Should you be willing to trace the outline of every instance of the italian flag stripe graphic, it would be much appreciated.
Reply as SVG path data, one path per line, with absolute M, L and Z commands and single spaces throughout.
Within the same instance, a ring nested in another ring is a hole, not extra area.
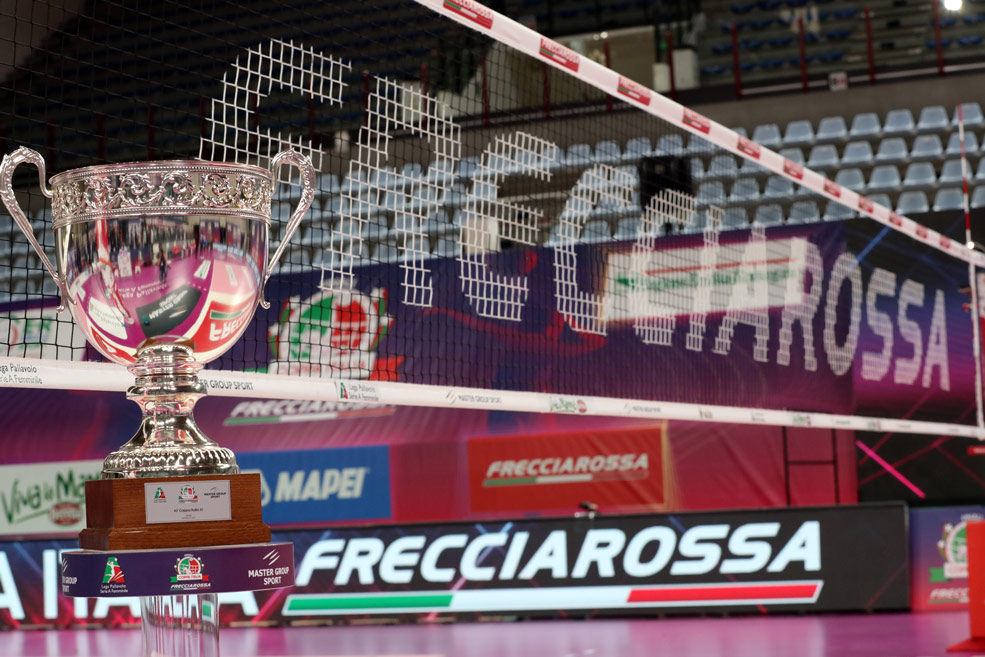
M 449 611 L 468 612 L 576 609 L 759 605 L 764 604 L 814 604 L 824 584 L 821 580 L 800 581 L 742 582 L 641 586 L 596 586 L 574 587 L 517 588 L 446 591 L 427 591 L 400 593 L 322 594 L 292 594 L 287 597 L 282 613 L 289 616 L 319 616 L 352 614 L 419 613 Z
M 588 473 L 553 475 L 543 475 L 531 477 L 521 477 L 486 479 L 483 482 L 483 486 L 488 487 L 522 485 L 543 484 L 575 483 L 609 481 L 618 481 L 638 479 L 645 479 L 649 473 Z

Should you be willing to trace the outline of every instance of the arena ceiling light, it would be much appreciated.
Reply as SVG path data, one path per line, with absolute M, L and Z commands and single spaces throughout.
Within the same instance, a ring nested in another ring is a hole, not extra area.
M 951 11 L 958 11 L 962 9 L 963 4 L 963 0 L 944 0 L 943 3 L 945 9 Z

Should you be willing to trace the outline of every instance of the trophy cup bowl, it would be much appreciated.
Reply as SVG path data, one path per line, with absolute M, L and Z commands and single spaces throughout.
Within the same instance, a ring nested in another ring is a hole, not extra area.
M 0 198 L 31 244 L 59 288 L 62 309 L 67 306 L 91 345 L 111 361 L 127 366 L 137 379 L 126 395 L 143 409 L 141 426 L 130 441 L 104 459 L 103 479 L 238 473 L 235 456 L 201 433 L 192 416 L 194 404 L 207 392 L 196 375 L 203 365 L 224 353 L 244 333 L 258 305 L 269 306 L 263 297 L 264 285 L 314 199 L 315 171 L 308 157 L 288 149 L 272 157 L 269 170 L 257 166 L 205 161 L 155 161 L 89 166 L 54 175 L 46 188 L 44 159 L 34 150 L 19 148 L 0 163 Z M 50 262 L 16 200 L 12 185 L 14 170 L 24 162 L 38 167 L 42 193 L 51 199 L 56 263 Z M 284 163 L 298 167 L 303 188 L 302 197 L 273 256 L 267 260 L 273 186 Z

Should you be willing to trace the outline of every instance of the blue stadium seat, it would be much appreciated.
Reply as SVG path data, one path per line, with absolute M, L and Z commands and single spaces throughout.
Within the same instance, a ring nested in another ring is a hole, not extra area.
M 594 220 L 586 222 L 583 228 L 580 241 L 588 243 L 597 242 L 608 242 L 611 238 L 611 231 L 608 222 L 604 220 Z
M 705 174 L 705 178 L 727 178 L 731 179 L 738 176 L 738 167 L 735 157 L 728 155 L 716 155 L 711 160 Z
M 949 124 L 949 118 L 947 112 L 943 106 L 938 105 L 923 108 L 920 113 L 916 128 L 918 132 L 926 132 L 946 130 Z
M 855 139 L 866 138 L 872 138 L 880 136 L 882 131 L 878 116 L 874 113 L 861 113 L 853 117 L 851 128 L 849 132 L 849 138 Z
M 908 156 L 906 144 L 902 138 L 898 137 L 884 138 L 880 143 L 876 154 L 875 161 L 879 163 L 897 163 L 905 161 Z
M 772 203 L 758 206 L 753 219 L 753 224 L 769 227 L 774 226 L 778 226 L 783 224 L 783 211 L 779 204 Z
M 804 165 L 805 161 L 803 151 L 799 148 L 794 147 L 790 148 L 785 148 L 781 149 L 779 154 L 786 159 L 797 164 Z
M 641 224 L 640 217 L 629 217 L 618 221 L 614 239 L 618 241 L 623 241 L 634 240 L 637 238 Z M 657 236 L 663 236 L 666 227 L 662 224 L 657 225 Z
M 874 158 L 872 148 L 869 142 L 865 141 L 851 141 L 846 146 L 841 161 L 841 165 L 868 165 L 872 163 Z
M 812 144 L 815 140 L 814 130 L 810 121 L 804 120 L 797 120 L 787 124 L 782 142 L 784 146 L 796 146 Z
M 976 101 L 971 103 L 962 103 L 961 108 L 963 121 L 966 128 L 971 127 L 978 127 L 985 123 L 985 117 L 980 106 Z M 959 123 L 958 109 L 955 107 L 951 123 L 954 128 L 958 127 Z
M 814 223 L 820 221 L 820 213 L 817 204 L 812 201 L 798 201 L 792 204 L 789 215 L 787 219 L 787 223 L 797 223 L 801 224 L 810 223 Z
M 690 160 L 690 167 L 692 180 L 700 180 L 706 177 L 706 173 L 702 159 L 698 157 L 692 157 Z
M 929 212 L 930 208 L 926 194 L 922 191 L 905 191 L 900 195 L 896 205 L 896 211 L 903 215 L 924 213 Z
M 979 186 L 974 189 L 971 200 L 970 205 L 973 208 L 981 208 L 985 207 L 985 186 Z
M 912 113 L 909 109 L 896 109 L 888 112 L 886 118 L 883 128 L 883 135 L 898 135 L 909 134 L 914 131 L 915 125 Z
M 594 154 L 594 162 L 604 164 L 613 164 L 619 162 L 622 156 L 619 145 L 615 141 L 607 140 L 596 143 Z
M 696 196 L 696 202 L 700 205 L 720 204 L 725 199 L 725 193 L 723 184 L 719 181 L 701 183 L 698 187 L 698 192 Z
M 771 176 L 767 179 L 765 188 L 762 195 L 763 199 L 787 199 L 794 196 L 794 191 L 793 182 L 788 178 L 781 176 Z
M 948 156 L 960 157 L 962 153 L 962 144 L 959 132 L 952 132 L 949 137 L 947 147 L 945 153 Z M 964 150 L 967 155 L 975 154 L 979 149 L 979 143 L 976 134 L 969 130 L 965 131 L 964 146 Z
M 938 135 L 922 135 L 917 137 L 914 141 L 913 147 L 910 153 L 910 157 L 915 160 L 934 159 L 941 158 L 944 152 L 942 141 Z M 895 140 L 900 138 L 891 138 Z M 887 139 L 886 141 L 891 141 L 891 139 Z
M 822 170 L 837 167 L 839 163 L 837 149 L 832 145 L 816 145 L 811 150 L 807 162 L 807 166 L 812 169 Z
M 334 194 L 339 192 L 341 188 L 338 176 L 333 174 L 321 174 L 318 178 L 318 183 L 317 183 L 319 191 L 323 193 Z
M 899 171 L 895 165 L 880 165 L 873 168 L 866 190 L 869 192 L 882 191 L 893 191 L 899 189 L 901 185 L 901 180 Z
M 587 166 L 592 163 L 592 154 L 591 147 L 587 144 L 573 144 L 568 149 L 565 157 L 564 164 L 568 167 L 582 167 Z
M 622 156 L 623 161 L 635 161 L 652 154 L 652 147 L 649 139 L 644 137 L 630 139 L 627 143 L 625 151 Z
M 702 211 L 693 214 L 685 224 L 681 227 L 680 232 L 687 234 L 700 232 L 705 229 L 707 222 L 707 216 L 706 212 Z
M 752 201 L 758 199 L 760 195 L 759 183 L 754 178 L 739 178 L 734 181 L 728 198 L 730 202 L 737 202 Z
M 918 162 L 910 164 L 907 168 L 903 179 L 902 186 L 906 189 L 928 188 L 937 183 L 935 170 L 932 164 L 928 162 Z M 951 162 L 956 162 L 959 166 L 959 180 L 960 178 L 960 162 L 954 161 L 950 161 L 945 164 L 945 171 Z
M 985 181 L 985 158 L 982 158 L 980 161 L 977 169 L 974 176 L 974 180 L 977 182 L 981 182 Z M 969 174 L 970 176 L 970 169 Z
M 855 218 L 856 213 L 848 207 L 840 203 L 831 200 L 827 205 L 823 217 L 823 221 L 835 221 Z
M 756 125 L 753 131 L 752 140 L 768 148 L 774 148 L 780 146 L 782 140 L 779 127 L 775 124 Z
M 844 118 L 839 116 L 834 117 L 825 117 L 821 119 L 815 136 L 817 143 L 832 141 L 842 141 L 848 138 L 848 130 Z
M 937 191 L 932 208 L 934 212 L 938 212 L 962 210 L 964 206 L 963 197 L 963 191 L 959 188 L 942 188 Z
M 715 152 L 719 148 L 705 139 L 693 134 L 688 141 L 688 151 L 693 154 L 705 154 Z
M 892 209 L 893 205 L 889 195 L 885 193 L 875 193 L 867 196 L 867 198 L 875 204 Z
M 745 128 L 740 126 L 736 127 L 733 127 L 732 130 L 736 133 L 743 137 L 744 137 L 748 138 L 748 134 Z
M 835 177 L 835 182 L 843 187 L 859 193 L 863 192 L 865 188 L 865 180 L 861 169 L 853 167 L 839 170 Z
M 758 176 L 767 174 L 768 170 L 752 158 L 741 158 L 739 174 L 743 176 Z
M 730 207 L 725 209 L 722 220 L 721 227 L 723 229 L 747 228 L 749 224 L 748 213 L 746 209 L 742 207 Z
M 479 164 L 479 157 L 465 157 L 460 160 L 457 173 L 460 178 L 468 180 L 472 178 Z

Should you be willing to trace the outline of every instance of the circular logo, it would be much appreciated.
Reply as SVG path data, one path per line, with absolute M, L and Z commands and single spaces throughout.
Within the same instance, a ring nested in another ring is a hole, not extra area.
M 64 526 L 76 524 L 82 520 L 83 515 L 81 505 L 71 502 L 62 502 L 53 506 L 49 513 L 51 521 L 58 525 Z

